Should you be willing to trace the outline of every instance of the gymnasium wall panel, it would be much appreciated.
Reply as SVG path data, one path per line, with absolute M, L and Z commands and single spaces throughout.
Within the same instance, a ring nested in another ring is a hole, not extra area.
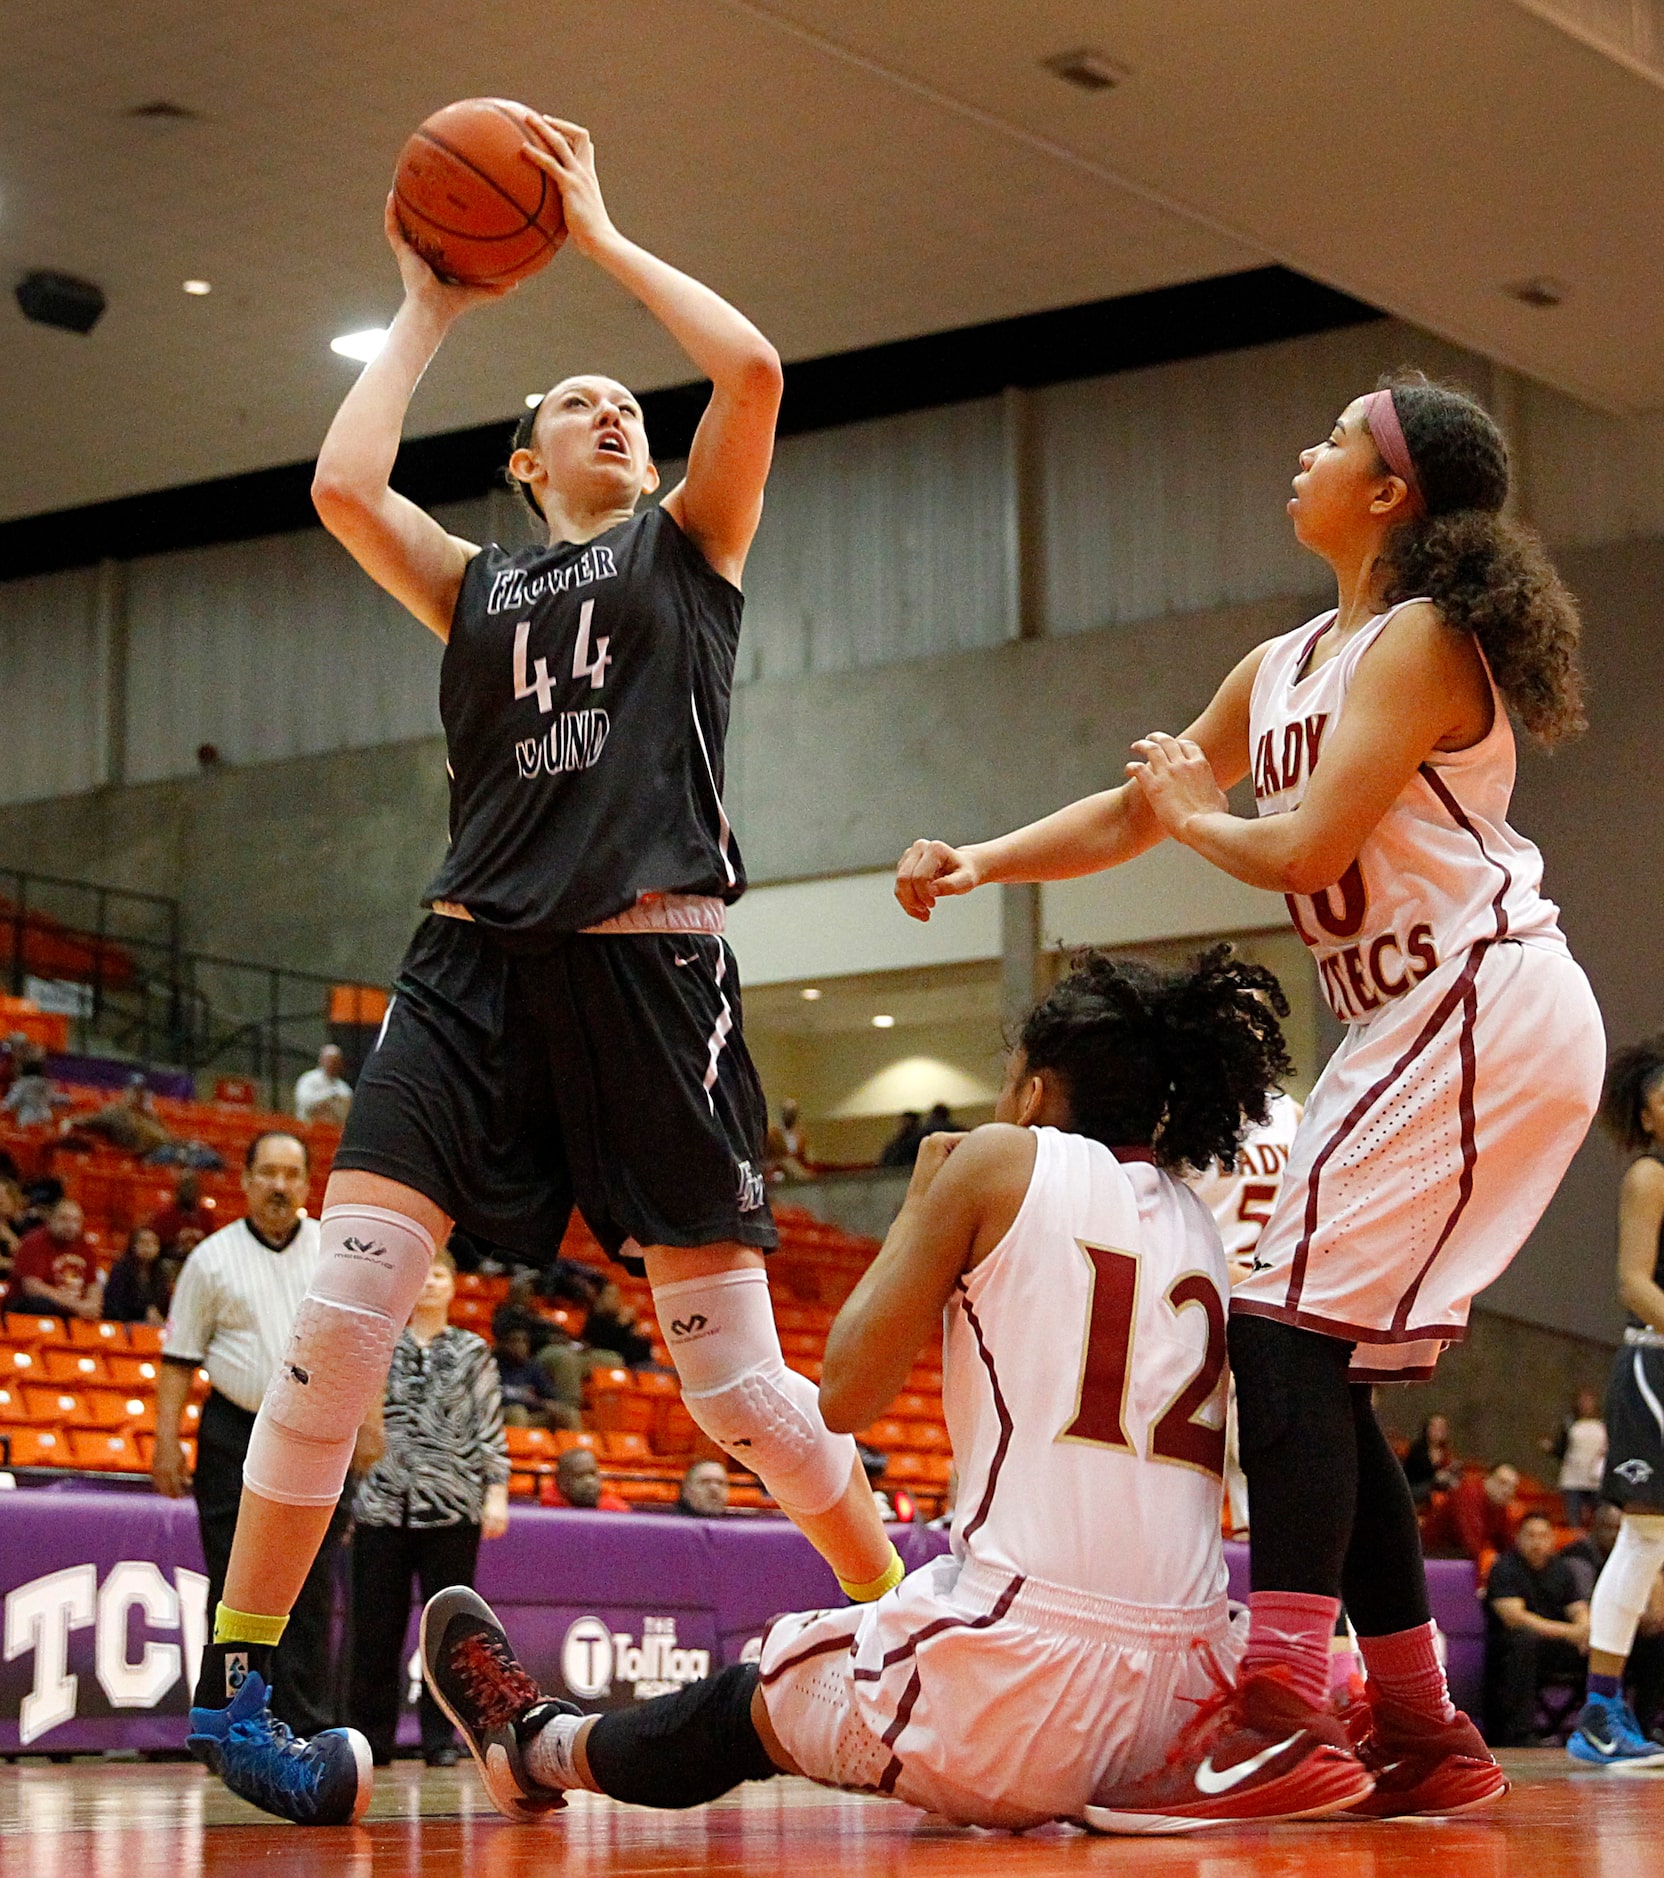
M 0 800 L 17 803 L 91 790 L 104 779 L 110 676 L 102 619 L 101 587 L 111 579 L 110 570 L 90 568 L 14 581 L 0 585 L 0 751 Z

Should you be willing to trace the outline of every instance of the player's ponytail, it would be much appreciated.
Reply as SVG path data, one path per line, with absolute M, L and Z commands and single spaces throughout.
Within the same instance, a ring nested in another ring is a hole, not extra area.
M 1028 1014 L 1017 1039 L 1030 1072 L 1051 1071 L 1066 1092 L 1074 1130 L 1113 1147 L 1150 1146 L 1159 1164 L 1171 1170 L 1234 1160 L 1245 1126 L 1268 1119 L 1268 1096 L 1292 1070 L 1278 1020 L 1289 1012 L 1286 999 L 1270 971 L 1233 958 L 1230 946 L 1220 944 L 1175 971 L 1093 950 L 1075 955 L 1070 973 Z
M 1587 728 L 1577 654 L 1580 632 L 1579 610 L 1534 533 L 1501 514 L 1511 484 L 1507 446 L 1499 428 L 1479 404 L 1462 391 L 1408 370 L 1382 378 L 1414 469 L 1422 506 L 1388 536 L 1381 555 L 1387 605 L 1419 596 L 1434 601 L 1448 626 L 1473 633 L 1508 706 L 1537 742 L 1550 747 Z
M 1601 1121 L 1620 1145 L 1635 1152 L 1652 1145 L 1661 1145 L 1644 1124 L 1643 1115 L 1648 1097 L 1664 1077 L 1664 1034 L 1659 1034 L 1615 1051 L 1609 1060 L 1599 1113 Z

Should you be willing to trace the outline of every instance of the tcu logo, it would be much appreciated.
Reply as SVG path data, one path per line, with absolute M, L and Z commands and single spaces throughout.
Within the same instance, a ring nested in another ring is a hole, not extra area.
M 696 1313 L 687 1319 L 674 1319 L 670 1326 L 672 1333 L 680 1336 L 687 1336 L 705 1328 L 708 1321 L 704 1315 Z

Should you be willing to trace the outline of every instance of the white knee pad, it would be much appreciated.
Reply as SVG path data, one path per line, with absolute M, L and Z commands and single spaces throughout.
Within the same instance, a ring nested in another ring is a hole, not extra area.
M 322 1213 L 322 1260 L 298 1312 L 285 1356 L 268 1385 L 244 1463 L 244 1485 L 265 1499 L 298 1506 L 333 1505 L 342 1490 L 360 1424 L 384 1388 L 392 1351 L 432 1265 L 435 1247 L 425 1228 L 402 1214 L 372 1206 L 335 1206 Z
M 811 1517 L 829 1511 L 849 1488 L 857 1459 L 853 1437 L 834 1435 L 824 1424 L 814 1384 L 784 1366 L 765 1273 L 750 1268 L 656 1287 L 652 1293 L 657 1319 L 682 1383 L 684 1401 L 696 1424 L 728 1453 L 755 1472 L 785 1511 Z
M 1652 1587 L 1664 1565 L 1664 1514 L 1625 1513 L 1617 1541 L 1594 1587 L 1591 1602 L 1590 1649 L 1627 1659 L 1633 1647 L 1639 1621 L 1646 1608 Z

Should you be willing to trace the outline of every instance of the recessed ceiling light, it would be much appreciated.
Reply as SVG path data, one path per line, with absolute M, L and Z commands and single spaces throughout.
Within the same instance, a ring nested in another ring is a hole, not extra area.
M 184 293 L 197 297 L 208 295 L 211 291 L 211 283 L 205 280 L 193 278 L 185 280 L 182 284 Z
M 1067 83 L 1088 92 L 1102 92 L 1116 88 L 1131 76 L 1130 69 L 1093 48 L 1079 48 L 1052 56 L 1042 62 L 1044 68 Z
M 800 992 L 800 997 L 806 1001 L 819 1001 L 823 995 L 821 990 L 816 987 L 805 987 Z
M 1523 304 L 1538 309 L 1557 308 L 1566 298 L 1570 290 L 1566 283 L 1554 277 L 1542 275 L 1504 285 L 1504 291 Z
M 332 351 L 344 357 L 366 363 L 377 355 L 386 341 L 388 328 L 371 328 L 338 336 L 330 342 Z
M 536 409 L 541 403 L 545 394 L 536 392 L 526 394 L 524 401 L 527 409 Z
M 885 1014 L 875 1014 L 871 1020 L 872 1026 L 881 1029 L 893 1028 L 896 1021 L 893 1015 Z

